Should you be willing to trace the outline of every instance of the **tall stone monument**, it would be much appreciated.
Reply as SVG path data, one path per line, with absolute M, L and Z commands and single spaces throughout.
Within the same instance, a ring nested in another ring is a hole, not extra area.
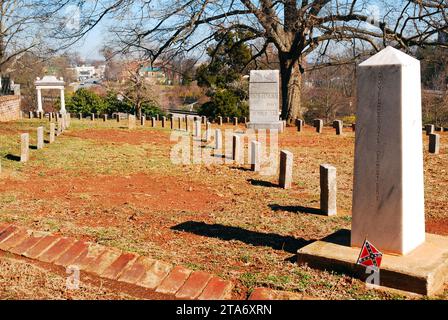
M 249 94 L 250 122 L 246 125 L 250 129 L 276 129 L 281 132 L 283 125 L 279 118 L 280 94 L 280 75 L 278 70 L 252 70 L 250 73 L 250 79 Z
M 448 237 L 425 233 L 422 125 L 420 66 L 419 61 L 391 47 L 388 47 L 360 65 L 358 70 L 358 97 L 355 152 L 355 163 L 352 220 L 352 228 L 351 233 L 344 229 L 306 246 L 298 250 L 297 257 L 298 263 L 316 269 L 346 271 L 354 276 L 378 285 L 430 296 L 443 292 L 448 279 Z M 363 242 L 366 238 L 384 253 L 381 266 L 375 273 L 376 280 L 372 279 L 372 271 L 357 263 Z
M 422 122 L 420 62 L 402 52 L 391 47 L 387 48 L 360 64 L 358 79 L 358 98 L 356 132 L 355 161 L 351 245 L 360 248 L 367 237 L 382 252 L 406 254 L 425 242 L 424 198 Z

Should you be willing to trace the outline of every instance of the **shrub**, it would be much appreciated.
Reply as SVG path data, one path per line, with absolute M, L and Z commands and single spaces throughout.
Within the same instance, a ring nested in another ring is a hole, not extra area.
M 132 114 L 137 112 L 135 106 L 128 100 L 124 98 L 119 100 L 117 92 L 109 91 L 105 97 L 102 97 L 91 91 L 84 89 L 80 89 L 71 96 L 67 98 L 66 106 L 68 111 L 72 113 L 80 113 L 87 114 L 92 113 L 111 114 L 115 112 L 130 113 Z M 165 114 L 156 103 L 148 102 L 142 103 L 142 114 L 152 117 L 157 115 L 162 116 Z
M 223 89 L 218 91 L 212 96 L 210 101 L 204 104 L 200 107 L 198 111 L 201 116 L 205 116 L 214 118 L 218 116 L 239 117 L 248 116 L 248 106 L 246 102 L 241 102 L 239 98 L 233 91 L 227 89 Z
M 314 119 L 319 118 L 323 115 L 320 111 L 320 104 L 312 100 L 309 100 L 303 103 L 305 111 L 303 114 L 304 121 L 309 124 L 312 124 Z
M 165 116 L 166 115 L 164 111 L 160 109 L 161 108 L 157 105 L 153 103 L 144 103 L 142 106 L 142 114 L 147 116 L 149 117 L 153 117 L 157 115 L 161 116 Z
M 106 108 L 106 106 L 102 98 L 98 95 L 91 91 L 90 91 L 83 88 L 76 91 L 73 95 L 68 97 L 66 104 L 67 110 L 72 113 L 81 113 L 85 114 L 92 113 L 103 113 Z
M 132 104 L 128 101 L 124 99 L 122 100 L 118 99 L 117 94 L 117 93 L 113 91 L 109 91 L 104 99 L 105 106 L 105 112 L 109 114 L 116 112 L 128 113 L 132 113 L 134 112 Z

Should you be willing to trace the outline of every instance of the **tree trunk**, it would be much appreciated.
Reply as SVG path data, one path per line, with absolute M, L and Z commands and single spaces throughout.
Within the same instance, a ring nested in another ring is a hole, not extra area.
M 136 106 L 136 117 L 137 115 L 138 119 L 141 119 L 142 117 L 142 111 L 141 102 L 138 100 L 137 99 Z
M 302 72 L 300 66 L 300 61 L 290 59 L 284 54 L 279 54 L 280 64 L 281 83 L 282 105 L 282 111 L 281 115 L 283 120 L 286 120 L 288 124 L 294 123 L 295 119 L 302 117 L 301 102 L 302 78 Z

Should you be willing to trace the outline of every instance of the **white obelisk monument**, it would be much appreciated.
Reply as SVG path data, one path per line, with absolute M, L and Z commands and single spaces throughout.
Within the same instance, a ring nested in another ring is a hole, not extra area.
M 358 98 L 356 128 L 355 164 L 354 180 L 351 243 L 352 247 L 361 247 L 366 238 L 383 252 L 405 255 L 425 242 L 424 191 L 423 160 L 421 91 L 420 62 L 402 52 L 391 47 L 387 48 L 360 64 L 358 76 Z

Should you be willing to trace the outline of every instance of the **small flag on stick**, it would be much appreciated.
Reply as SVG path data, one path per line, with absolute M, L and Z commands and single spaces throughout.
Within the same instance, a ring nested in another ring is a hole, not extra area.
M 380 268 L 383 254 L 378 250 L 366 239 L 363 245 L 358 259 L 357 264 L 367 267 L 373 267 L 378 269 Z

